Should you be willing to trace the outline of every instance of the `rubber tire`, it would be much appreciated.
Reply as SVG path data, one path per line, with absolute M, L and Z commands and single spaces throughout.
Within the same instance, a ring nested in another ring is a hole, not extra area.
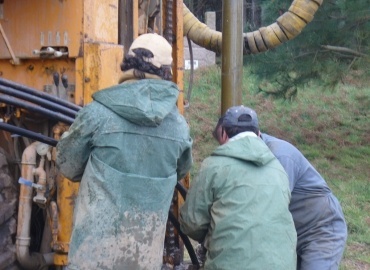
M 17 222 L 16 221 L 17 213 L 16 213 L 18 201 L 18 197 L 17 184 L 14 180 L 10 172 L 8 162 L 4 150 L 0 147 L 0 270 L 13 270 L 20 269 L 17 263 L 16 258 L 16 250 L 15 239 Z

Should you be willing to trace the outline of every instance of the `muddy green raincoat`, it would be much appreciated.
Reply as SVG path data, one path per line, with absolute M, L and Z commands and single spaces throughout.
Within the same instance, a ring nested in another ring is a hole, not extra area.
M 93 95 L 93 102 L 81 109 L 67 136 L 59 141 L 57 148 L 57 164 L 62 173 L 68 178 L 74 181 L 81 181 L 74 214 L 74 225 L 70 245 L 68 269 L 161 269 L 164 240 L 167 217 L 175 185 L 190 169 L 192 162 L 191 151 L 192 141 L 189 135 L 189 128 L 184 118 L 178 111 L 176 104 L 179 91 L 175 83 L 153 79 L 135 81 L 130 81 L 98 92 Z
M 202 164 L 198 177 L 192 182 L 184 205 L 180 210 L 180 222 L 182 231 L 195 240 L 202 242 L 208 251 L 203 269 L 215 270 L 219 269 L 242 270 L 250 269 L 261 270 L 296 270 L 296 234 L 292 217 L 288 209 L 290 198 L 289 182 L 286 174 L 279 162 L 260 138 L 247 136 L 227 143 L 217 148 Z

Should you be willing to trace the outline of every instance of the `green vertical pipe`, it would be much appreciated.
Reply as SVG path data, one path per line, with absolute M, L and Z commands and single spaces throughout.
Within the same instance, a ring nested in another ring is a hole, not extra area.
M 242 104 L 242 82 L 243 52 L 243 0 L 223 0 L 222 21 L 222 73 L 221 78 L 222 82 L 221 101 L 221 113 L 224 114 L 229 107 Z

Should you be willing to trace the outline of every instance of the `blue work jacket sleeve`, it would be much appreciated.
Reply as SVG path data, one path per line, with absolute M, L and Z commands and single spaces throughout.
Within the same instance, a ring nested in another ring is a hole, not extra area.
M 71 126 L 66 136 L 62 136 L 57 145 L 57 157 L 56 162 L 57 166 L 63 175 L 73 181 L 80 181 L 84 172 L 85 167 L 91 153 L 91 140 L 98 121 L 88 108 L 90 106 L 87 106 L 80 110 L 78 115 L 74 122 Z
M 288 156 L 281 156 L 277 158 L 284 169 L 288 176 L 289 182 L 289 187 L 291 192 L 292 192 L 297 180 L 299 179 L 299 175 L 298 173 L 300 169 L 300 167 L 295 160 Z

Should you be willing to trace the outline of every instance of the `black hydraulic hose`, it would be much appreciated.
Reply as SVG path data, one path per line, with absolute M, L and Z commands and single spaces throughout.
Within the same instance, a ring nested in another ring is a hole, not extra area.
M 186 198 L 187 192 L 187 189 L 179 182 L 177 182 L 176 187 L 176 188 L 180 193 L 185 201 Z
M 179 232 L 180 236 L 183 240 L 183 241 L 185 245 L 185 241 L 187 241 L 191 242 L 189 240 L 186 235 L 183 234 L 180 229 L 179 223 L 178 222 L 172 212 L 168 213 L 173 216 L 169 216 L 170 220 L 175 227 Z M 186 200 L 186 196 L 188 191 L 181 183 L 179 180 L 176 185 L 176 189 L 179 191 L 182 196 L 184 200 Z M 193 247 L 190 242 L 191 245 L 186 246 L 189 254 L 189 256 L 193 256 L 191 254 L 195 254 L 193 255 L 196 258 L 190 258 L 192 259 L 192 263 L 197 265 L 198 267 L 199 265 L 199 263 L 194 251 Z M 185 237 L 187 239 L 185 240 L 184 239 Z
M 190 106 L 190 102 L 193 85 L 194 75 L 194 62 L 193 64 L 194 59 L 192 47 L 192 43 L 189 37 L 187 35 L 188 46 L 189 46 L 190 64 L 190 71 L 189 82 L 187 94 L 187 102 L 186 107 L 188 107 Z
M 15 98 L 3 95 L 0 95 L 0 102 L 5 102 L 3 103 L 9 104 L 29 110 L 44 115 L 49 118 L 63 122 L 67 124 L 71 124 L 74 122 L 74 118 L 69 117 L 57 112 L 52 111 L 39 106 L 36 106 L 30 103 L 26 102 L 22 102 L 19 100 Z
M 0 93 L 3 93 L 12 96 L 29 101 L 42 106 L 48 109 L 50 109 L 54 111 L 58 111 L 64 114 L 74 118 L 76 117 L 77 111 L 68 108 L 56 103 L 51 102 L 48 100 L 35 96 L 32 95 L 25 92 L 17 91 L 17 89 L 5 86 L 0 84 Z
M 169 219 L 170 221 L 174 226 L 177 230 L 179 234 L 182 239 L 184 244 L 187 249 L 193 265 L 198 266 L 199 268 L 199 263 L 195 252 L 191 243 L 189 239 L 180 229 L 180 225 L 175 216 L 170 210 L 169 212 Z
M 3 130 L 7 131 L 11 133 L 15 133 L 15 134 L 29 138 L 55 147 L 57 145 L 57 141 L 52 138 L 46 136 L 39 133 L 38 133 L 14 126 L 6 123 L 0 122 L 0 129 Z
M 32 88 L 16 83 L 6 79 L 0 78 L 0 85 L 2 85 L 14 88 L 23 92 L 48 100 L 66 107 L 76 111 L 80 111 L 81 107 L 70 102 L 64 100 L 52 95 L 47 94 Z

